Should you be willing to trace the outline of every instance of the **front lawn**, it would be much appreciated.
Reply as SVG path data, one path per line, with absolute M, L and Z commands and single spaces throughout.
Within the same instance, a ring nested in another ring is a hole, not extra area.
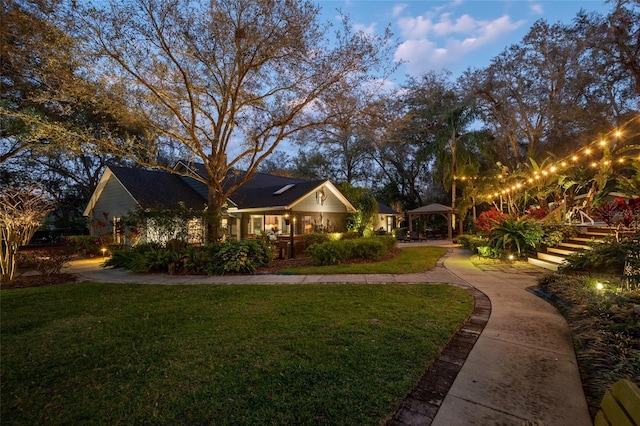
M 420 246 L 416 247 L 404 247 L 398 251 L 396 255 L 389 258 L 377 261 L 370 261 L 343 263 L 337 265 L 317 266 L 305 266 L 281 269 L 277 271 L 278 273 L 301 274 L 401 274 L 422 272 L 433 268 L 438 260 L 447 252 L 447 248 L 431 246 Z
M 391 415 L 447 341 L 472 311 L 472 297 L 467 291 L 447 285 L 273 285 L 240 286 L 224 285 L 180 286 L 160 286 L 86 283 L 1 291 L 1 411 L 3 424 L 115 424 L 119 423 L 190 424 L 377 424 Z

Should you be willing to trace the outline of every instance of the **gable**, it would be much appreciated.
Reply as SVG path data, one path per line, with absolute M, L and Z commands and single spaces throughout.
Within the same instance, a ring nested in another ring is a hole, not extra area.
M 108 166 L 103 175 L 83 214 L 87 216 L 100 205 L 111 210 L 118 211 L 123 210 L 127 206 L 129 211 L 137 206 L 151 207 L 158 205 L 169 207 L 184 203 L 187 208 L 202 209 L 206 204 L 206 200 L 177 175 L 168 172 L 113 166 Z

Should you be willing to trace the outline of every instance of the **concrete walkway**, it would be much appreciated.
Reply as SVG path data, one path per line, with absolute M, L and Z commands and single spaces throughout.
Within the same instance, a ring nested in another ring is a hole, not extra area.
M 537 420 L 546 425 L 568 425 L 579 426 L 592 424 L 583 390 L 569 328 L 565 320 L 553 306 L 525 289 L 536 284 L 536 272 L 526 270 L 482 270 L 470 264 L 468 252 L 457 249 L 444 263 L 447 269 L 488 296 L 491 302 L 491 315 L 487 324 L 448 393 L 432 424 L 440 426 L 465 425 L 519 425 L 528 420 Z
M 469 288 L 476 300 L 476 309 L 485 314 L 484 320 L 474 321 L 474 316 L 449 343 L 461 346 L 453 352 L 465 355 L 461 358 L 449 357 L 449 346 L 427 371 L 421 381 L 389 423 L 393 425 L 520 425 L 527 421 L 539 421 L 546 425 L 592 425 L 580 378 L 569 328 L 565 320 L 553 306 L 527 290 L 545 270 L 525 265 L 487 266 L 476 267 L 471 263 L 469 252 L 448 242 L 434 241 L 425 244 L 446 246 L 450 251 L 432 270 L 417 274 L 309 275 L 235 275 L 220 277 L 194 276 L 171 276 L 163 274 L 133 274 L 123 270 L 101 269 L 99 259 L 73 262 L 65 271 L 79 275 L 80 280 L 117 283 L 174 284 L 244 284 L 385 283 L 447 283 Z M 412 398 L 415 393 L 423 397 Z

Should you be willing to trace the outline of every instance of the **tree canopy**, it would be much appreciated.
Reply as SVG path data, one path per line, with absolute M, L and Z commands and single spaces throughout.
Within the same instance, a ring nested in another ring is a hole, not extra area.
M 82 52 L 93 58 L 92 71 L 94 80 L 110 92 L 113 109 L 126 109 L 140 119 L 155 136 L 153 144 L 138 145 L 133 139 L 104 148 L 148 166 L 163 166 L 156 160 L 160 151 L 169 152 L 172 156 L 204 164 L 208 176 L 197 176 L 209 189 L 209 208 L 213 216 L 219 214 L 228 196 L 256 173 L 259 165 L 273 152 L 280 142 L 299 131 L 326 121 L 324 115 L 308 113 L 322 95 L 342 84 L 358 85 L 370 78 L 370 73 L 387 62 L 389 32 L 381 37 L 353 31 L 347 20 L 329 36 L 328 26 L 319 22 L 319 8 L 309 1 L 281 1 L 223 0 L 211 2 L 130 0 L 117 3 L 96 2 L 85 7 L 75 6 L 76 32 L 83 39 Z M 245 173 L 229 185 L 225 185 L 229 173 L 242 168 Z

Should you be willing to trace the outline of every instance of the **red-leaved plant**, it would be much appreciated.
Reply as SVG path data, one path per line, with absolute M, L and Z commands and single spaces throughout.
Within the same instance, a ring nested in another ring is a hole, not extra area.
M 511 216 L 499 210 L 495 207 L 492 207 L 491 209 L 480 214 L 476 222 L 476 226 L 480 231 L 485 232 L 490 232 L 495 226 L 500 224 L 506 220 Z

